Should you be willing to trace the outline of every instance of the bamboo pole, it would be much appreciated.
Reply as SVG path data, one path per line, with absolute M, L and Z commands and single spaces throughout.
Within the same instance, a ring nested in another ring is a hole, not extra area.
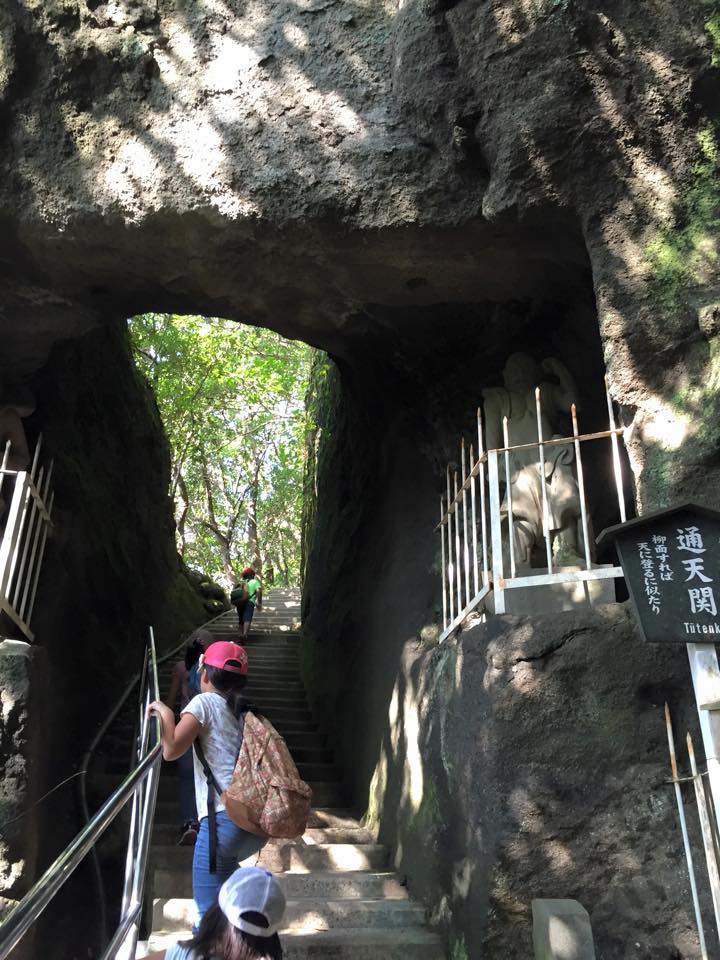
M 712 897 L 717 935 L 720 939 L 720 877 L 709 811 L 702 778 L 698 773 L 692 738 L 688 732 L 687 737 L 687 746 L 697 803 Z
M 680 788 L 673 733 L 669 708 L 665 702 L 665 717 L 672 775 L 684 847 L 688 869 L 693 904 L 700 945 L 702 960 L 708 960 L 707 952 L 695 876 L 693 860 L 688 834 L 682 795 Z

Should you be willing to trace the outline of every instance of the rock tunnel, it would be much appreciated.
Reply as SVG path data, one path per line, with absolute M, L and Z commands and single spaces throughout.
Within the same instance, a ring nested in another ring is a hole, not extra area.
M 694 209 L 683 199 L 698 179 L 697 138 L 717 108 L 717 81 L 701 2 L 679 12 L 675 4 L 527 3 L 521 0 L 404 3 L 146 0 L 11 0 L 0 12 L 0 378 L 30 383 L 39 400 L 28 431 L 42 434 L 57 460 L 58 534 L 51 546 L 37 629 L 46 637 L 22 705 L 1 728 L 7 758 L 21 729 L 43 761 L 21 770 L 4 761 L 5 795 L 23 781 L 31 798 L 73 765 L 108 695 L 124 682 L 124 650 L 145 621 L 171 630 L 180 609 L 167 490 L 168 462 L 156 410 L 132 366 L 123 321 L 147 310 L 216 316 L 263 326 L 327 351 L 336 365 L 304 600 L 304 671 L 314 706 L 331 726 L 352 798 L 368 808 L 447 936 L 454 957 L 500 957 L 502 944 L 528 945 L 520 891 L 540 890 L 539 873 L 596 904 L 605 957 L 621 958 L 626 930 L 639 925 L 647 958 L 687 956 L 689 909 L 670 856 L 677 843 L 669 800 L 648 787 L 664 762 L 652 708 L 666 696 L 691 724 L 683 658 L 672 652 L 653 658 L 634 640 L 627 610 L 487 626 L 456 655 L 417 647 L 419 630 L 437 619 L 437 506 L 444 471 L 486 385 L 500 384 L 503 361 L 513 350 L 560 357 L 582 386 L 584 425 L 602 427 L 604 375 L 628 433 L 629 492 L 638 511 L 696 497 L 712 504 L 719 492 L 716 420 L 718 285 L 707 240 L 682 274 L 660 274 L 652 251 L 671 257 Z M 54 844 L 51 831 L 33 814 L 35 844 L 6 851 L 2 895 L 17 899 Z M 410 713 L 419 703 L 443 702 L 442 715 L 422 714 L 425 792 L 413 807 L 406 782 L 413 754 Z M 586 785 L 595 760 L 575 740 L 591 713 L 603 770 L 590 798 Z M 598 529 L 616 519 L 599 481 L 591 491 Z M 62 839 L 76 826 L 71 799 L 59 802 Z M 565 751 L 573 756 L 575 775 L 550 776 Z M 669 904 L 673 918 L 659 931 L 646 918 Z M 554 727 L 554 711 L 571 715 L 568 727 Z M 428 838 L 425 860 L 417 848 L 418 835 Z M 658 846 L 642 830 L 665 833 Z

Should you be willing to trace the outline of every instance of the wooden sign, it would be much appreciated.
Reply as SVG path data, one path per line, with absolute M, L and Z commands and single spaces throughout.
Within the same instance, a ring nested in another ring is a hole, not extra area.
M 690 503 L 654 513 L 605 529 L 598 538 L 598 543 L 614 541 L 642 634 L 647 641 L 661 643 L 720 643 L 720 512 Z

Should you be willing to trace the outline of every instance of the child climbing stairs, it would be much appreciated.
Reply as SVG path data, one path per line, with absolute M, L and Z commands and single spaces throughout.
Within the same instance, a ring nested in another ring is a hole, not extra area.
M 423 908 L 411 902 L 393 872 L 388 869 L 388 853 L 345 807 L 340 775 L 322 732 L 312 718 L 301 679 L 298 658 L 299 594 L 292 590 L 271 590 L 255 616 L 247 648 L 250 666 L 247 695 L 284 736 L 302 776 L 313 788 L 313 809 L 305 835 L 296 841 L 272 840 L 251 862 L 277 873 L 289 902 L 281 935 L 285 960 L 320 958 L 349 960 L 442 960 L 444 953 L 439 937 L 426 927 Z M 191 881 L 192 847 L 177 846 L 179 818 L 176 764 L 164 764 L 161 776 L 146 891 L 151 930 L 148 942 L 139 945 L 138 958 L 189 936 L 193 908 Z M 206 625 L 217 639 L 238 640 L 238 617 L 233 609 Z M 161 676 L 161 690 L 167 691 L 171 664 Z

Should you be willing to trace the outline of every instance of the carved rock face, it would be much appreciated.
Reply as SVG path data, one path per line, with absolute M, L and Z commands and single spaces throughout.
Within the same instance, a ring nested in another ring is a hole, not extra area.
M 240 7 L 173 0 L 30 0 L 0 10 L 0 209 L 5 277 L 0 324 L 5 363 L 26 370 L 38 367 L 54 339 L 77 335 L 106 317 L 153 309 L 220 314 L 273 327 L 352 359 L 354 339 L 367 333 L 364 305 L 423 307 L 443 303 L 550 299 L 569 308 L 595 301 L 614 394 L 636 412 L 636 472 L 640 474 L 657 432 L 683 432 L 677 413 L 664 408 L 662 398 L 675 396 L 683 376 L 707 380 L 707 352 L 697 347 L 697 306 L 706 310 L 711 273 L 704 276 L 702 297 L 690 290 L 684 309 L 668 308 L 652 297 L 648 246 L 670 223 L 697 158 L 697 135 L 714 89 L 702 4 L 647 3 L 600 13 L 592 4 L 493 2 L 340 4 L 334 0 L 251 0 Z M 376 331 L 379 342 L 392 337 L 392 324 Z M 647 479 L 650 500 L 666 494 Z
M 295 0 L 206 0 L 5 0 L 0 7 L 0 372 L 30 373 L 42 366 L 52 345 L 145 309 L 168 310 L 247 320 L 324 347 L 341 361 L 344 391 L 333 419 L 340 454 L 327 473 L 336 484 L 325 505 L 320 542 L 335 566 L 329 575 L 316 556 L 310 580 L 319 593 L 315 614 L 346 664 L 353 649 L 385 677 L 397 666 L 397 647 L 417 626 L 416 610 L 368 609 L 358 636 L 347 633 L 363 557 L 374 578 L 378 555 L 403 597 L 432 596 L 429 536 L 434 522 L 437 467 L 486 382 L 498 383 L 503 359 L 532 340 L 539 358 L 552 351 L 599 383 L 602 348 L 614 395 L 635 427 L 629 441 L 640 506 L 662 505 L 675 496 L 717 501 L 720 485 L 712 410 L 713 305 L 720 297 L 708 259 L 692 272 L 678 306 L 656 295 L 650 245 L 665 236 L 694 181 L 700 133 L 717 97 L 701 0 L 596 4 L 593 0 L 400 0 Z M 117 413 L 118 398 L 97 370 L 90 390 L 77 381 L 86 365 L 114 365 L 109 344 L 99 360 L 89 339 L 76 366 L 59 349 L 44 405 L 67 419 L 53 426 L 57 447 L 67 446 L 67 423 L 77 426 L 73 444 L 102 505 L 113 488 L 102 471 L 136 478 L 120 445 L 157 451 L 155 435 L 138 439 L 133 410 Z M 168 546 L 172 538 L 160 467 L 152 467 L 153 501 L 141 517 Z M 372 676 L 354 699 L 338 680 L 339 655 L 317 673 L 330 701 L 367 706 Z M 74 543 L 91 543 L 119 502 L 138 499 L 122 488 Z M 127 608 L 111 580 L 103 614 L 123 624 Z M 129 565 L 141 551 L 122 529 L 114 556 Z M 103 549 L 85 546 L 87 575 L 101 579 Z M 361 755 L 353 786 L 358 794 L 376 758 Z M 156 585 L 164 562 L 159 539 L 147 579 Z M 387 513 L 378 519 L 371 505 L 383 502 Z M 538 348 L 553 337 L 560 341 L 553 351 Z M 85 589 L 83 603 L 91 603 L 99 589 Z M 67 414 L 55 401 L 69 397 Z

